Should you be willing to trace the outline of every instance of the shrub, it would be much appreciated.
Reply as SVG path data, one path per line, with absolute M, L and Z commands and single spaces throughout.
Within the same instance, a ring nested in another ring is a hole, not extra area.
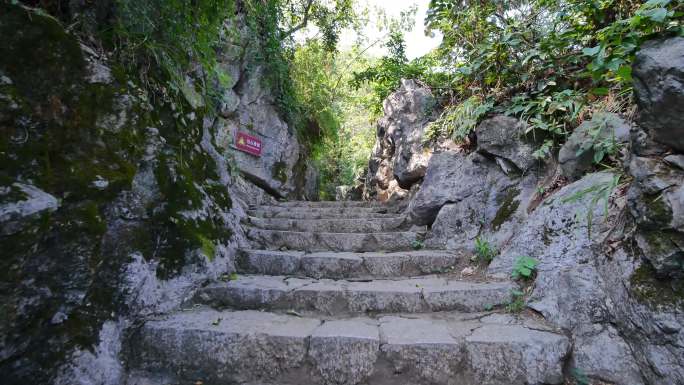
M 436 121 L 430 123 L 426 129 L 424 141 L 430 141 L 435 140 L 441 137 L 447 137 L 452 139 L 457 142 L 463 142 L 474 129 L 480 121 L 493 107 L 493 102 L 484 100 L 478 96 L 472 96 L 461 103 L 447 107 Z

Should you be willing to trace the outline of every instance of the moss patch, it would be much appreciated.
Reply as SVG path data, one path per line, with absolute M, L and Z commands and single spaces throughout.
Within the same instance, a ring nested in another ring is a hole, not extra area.
M 671 279 L 658 276 L 655 270 L 650 264 L 645 262 L 638 268 L 630 278 L 631 287 L 631 291 L 640 302 L 647 304 L 653 308 L 663 307 L 684 309 L 684 279 Z
M 515 199 L 519 194 L 521 190 L 514 188 L 510 188 L 503 194 L 497 197 L 496 201 L 499 207 L 491 225 L 493 230 L 496 231 L 500 228 L 502 224 L 509 220 L 516 211 L 520 205 L 520 201 Z
M 281 182 L 282 183 L 286 183 L 287 181 L 287 166 L 285 162 L 281 161 L 275 163 L 272 170 L 272 174 L 273 178 Z
M 670 225 L 672 218 L 672 211 L 663 200 L 662 195 L 644 195 L 643 198 L 645 206 L 647 210 L 646 215 L 651 225 L 655 227 L 660 227 Z

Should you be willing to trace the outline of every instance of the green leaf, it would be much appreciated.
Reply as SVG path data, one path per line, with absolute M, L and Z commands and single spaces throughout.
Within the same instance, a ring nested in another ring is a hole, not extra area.
M 616 74 L 621 80 L 626 81 L 628 82 L 632 80 L 632 70 L 631 66 L 625 65 L 623 65 L 617 70 Z
M 527 259 L 524 264 L 524 266 L 530 269 L 534 269 L 537 265 L 538 263 L 536 260 L 532 259 Z
M 672 1 L 670 0 L 650 0 L 645 3 L 644 3 L 642 7 L 645 8 L 661 7 L 665 7 L 667 5 Z
M 600 88 L 595 88 L 590 91 L 590 93 L 597 96 L 601 96 L 608 95 L 609 91 L 609 89 L 605 87 L 598 87 Z
M 655 22 L 660 23 L 664 21 L 668 15 L 668 10 L 665 8 L 656 8 L 654 9 L 650 9 L 642 11 L 642 15 L 647 17 Z
M 609 62 L 606 64 L 606 68 L 610 70 L 611 71 L 616 72 L 624 62 L 624 60 L 617 58 L 619 59 L 614 59 Z
M 582 49 L 582 53 L 587 56 L 593 56 L 597 55 L 600 51 L 601 49 L 601 45 L 590 48 L 586 48 Z

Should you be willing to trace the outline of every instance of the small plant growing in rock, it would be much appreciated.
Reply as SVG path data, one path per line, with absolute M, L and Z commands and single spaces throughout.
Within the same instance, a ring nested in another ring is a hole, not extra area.
M 506 306 L 506 310 L 511 313 L 518 313 L 525 309 L 526 304 L 523 291 L 518 290 L 511 290 L 511 302 Z
M 489 264 L 493 260 L 497 253 L 496 248 L 492 245 L 485 239 L 478 237 L 475 240 L 475 251 L 476 253 L 475 260 L 485 264 Z
M 527 280 L 531 279 L 536 271 L 539 261 L 534 258 L 527 256 L 520 256 L 516 261 L 513 268 L 512 275 L 511 273 L 512 278 L 517 280 L 520 279 Z
M 411 245 L 414 250 L 419 250 L 424 248 L 424 244 L 422 241 L 418 240 L 415 240 L 411 242 Z

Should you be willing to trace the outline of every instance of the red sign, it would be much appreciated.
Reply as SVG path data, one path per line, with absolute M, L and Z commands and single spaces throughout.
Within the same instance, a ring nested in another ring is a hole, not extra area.
M 255 137 L 245 133 L 241 132 L 237 132 L 235 141 L 237 149 L 244 152 L 257 156 L 261 155 L 262 148 L 262 144 L 261 140 Z

